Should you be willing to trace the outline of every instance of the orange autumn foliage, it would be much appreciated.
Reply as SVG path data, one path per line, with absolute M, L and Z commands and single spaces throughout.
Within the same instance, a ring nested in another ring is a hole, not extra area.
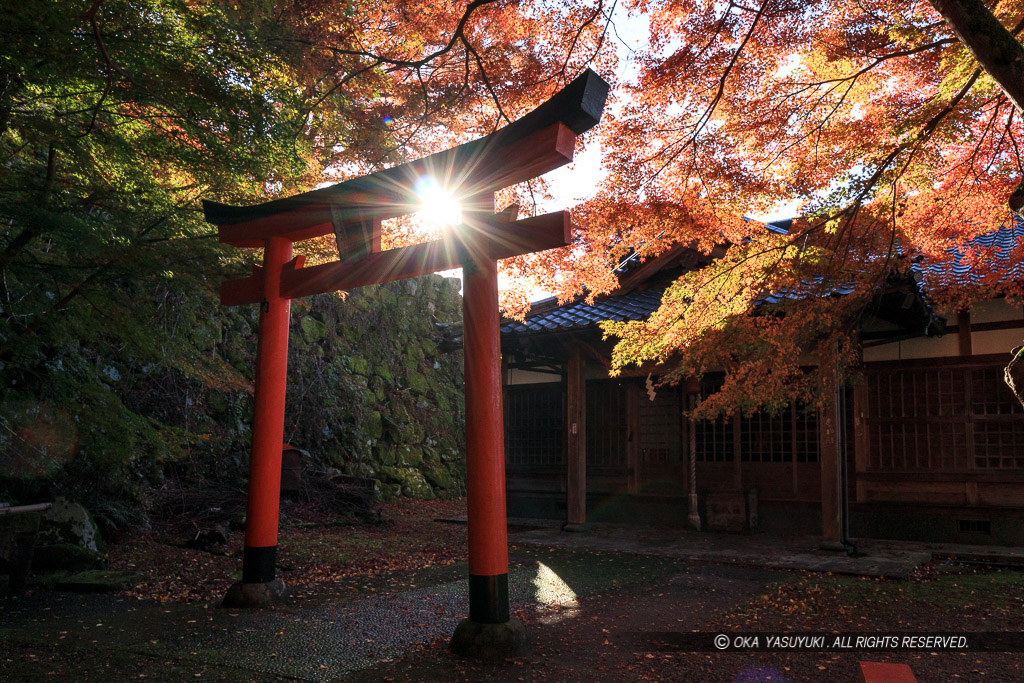
M 830 380 L 802 370 L 820 351 L 840 346 L 843 368 L 856 361 L 856 331 L 873 296 L 891 275 L 905 273 L 914 258 L 947 259 L 946 249 L 1013 219 L 1007 203 L 1024 178 L 1022 113 L 929 2 L 765 0 L 753 3 L 635 0 L 629 7 L 650 17 L 649 47 L 637 55 L 638 78 L 614 91 L 615 104 L 599 130 L 609 174 L 599 193 L 573 213 L 579 229 L 576 248 L 524 258 L 515 268 L 558 273 L 545 281 L 563 298 L 609 292 L 616 286 L 609 268 L 632 250 L 651 258 L 678 242 L 691 243 L 706 252 L 715 244 L 732 244 L 727 256 L 700 272 L 688 274 L 667 291 L 660 309 L 649 321 L 608 325 L 605 330 L 619 341 L 612 361 L 618 367 L 652 361 L 666 363 L 671 381 L 721 367 L 727 371 L 725 391 L 702 409 L 708 414 L 780 406 L 793 399 L 812 400 Z M 1000 279 L 1007 260 L 977 254 L 975 267 L 987 275 L 975 282 L 945 281 L 928 293 L 933 301 L 965 304 L 995 295 L 1020 296 L 1020 284 Z M 774 234 L 747 217 L 789 202 L 798 218 L 787 236 Z M 1024 22 L 1024 2 L 988 2 L 1017 47 Z M 784 305 L 757 305 L 765 294 L 788 292 Z
M 301 1 L 282 7 L 277 20 L 290 29 L 273 39 L 303 55 L 299 81 L 309 112 L 304 132 L 317 168 L 327 168 L 332 182 L 421 156 L 489 132 L 531 109 L 588 65 L 614 81 L 616 21 L 628 12 L 649 17 L 648 45 L 630 57 L 638 75 L 614 90 L 604 122 L 580 144 L 600 141 L 608 174 L 595 196 L 574 210 L 574 246 L 503 262 L 505 312 L 523 315 L 531 286 L 540 285 L 565 298 L 606 294 L 618 285 L 613 266 L 632 253 L 651 259 L 680 241 L 707 252 L 716 244 L 732 244 L 727 257 L 675 284 L 651 321 L 608 327 L 620 340 L 613 360 L 619 365 L 655 360 L 668 363 L 672 380 L 720 367 L 729 370 L 722 410 L 811 399 L 825 383 L 802 369 L 814 349 L 840 345 L 845 366 L 856 357 L 855 331 L 874 292 L 918 255 L 943 259 L 946 248 L 1011 219 L 1008 202 L 1024 176 L 1020 147 L 1024 126 L 1014 102 L 951 28 L 949 6 L 968 6 L 973 0 L 895 2 L 891 0 L 762 0 L 749 3 L 690 0 L 575 1 L 559 3 L 483 0 L 455 3 Z M 991 274 L 983 287 L 950 281 L 931 296 L 960 306 L 994 294 L 1014 294 L 982 253 L 976 267 Z M 791 202 L 798 219 L 788 237 L 767 232 L 760 223 L 743 218 Z M 517 202 L 530 214 L 548 189 L 538 181 L 500 193 L 498 208 Z M 1024 1 L 1002 0 L 986 4 L 1013 37 L 1024 28 Z M 425 239 L 412 220 L 388 225 L 387 244 L 395 246 Z M 762 296 L 787 291 L 789 300 L 768 315 L 751 315 Z M 330 240 L 309 247 L 314 260 L 332 258 Z

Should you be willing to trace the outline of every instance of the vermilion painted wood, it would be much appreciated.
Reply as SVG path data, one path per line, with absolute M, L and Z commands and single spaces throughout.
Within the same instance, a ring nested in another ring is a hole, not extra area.
M 376 253 L 382 251 L 382 220 L 378 218 L 372 218 L 346 219 L 341 208 L 331 205 L 332 221 L 336 239 L 337 250 L 342 260 L 360 258 L 370 253 Z
M 260 316 L 256 366 L 253 425 L 245 543 L 249 547 L 277 546 L 279 498 L 285 400 L 290 301 L 279 296 L 281 273 L 292 258 L 292 243 L 283 239 L 270 239 L 265 244 L 262 289 L 265 303 Z
M 241 223 L 220 223 L 218 228 L 220 242 L 242 247 L 259 247 L 271 236 L 297 241 L 330 234 L 336 225 L 357 227 L 367 220 L 383 220 L 416 212 L 419 201 L 415 188 L 418 179 L 430 175 L 463 196 L 487 193 L 531 179 L 570 162 L 573 157 L 576 134 L 564 124 L 556 123 L 523 139 L 500 146 L 483 147 L 479 157 L 455 166 L 456 149 L 402 165 L 396 169 L 389 169 L 339 184 L 339 190 L 331 194 L 306 193 L 289 199 L 294 204 L 308 196 L 309 204 Z M 328 197 L 331 202 L 317 201 Z
M 223 225 L 218 225 L 218 238 L 223 243 L 241 247 L 260 247 L 265 240 L 271 237 L 277 237 L 294 242 L 326 235 L 333 230 L 330 207 L 325 204 L 314 204 L 271 216 L 256 219 L 246 223 Z
M 203 201 L 207 220 L 218 225 L 221 241 L 239 247 L 264 247 L 264 263 L 250 277 L 221 284 L 222 304 L 261 303 L 243 582 L 273 582 L 277 536 L 290 298 L 409 277 L 458 266 L 464 266 L 464 330 L 470 602 L 470 617 L 482 623 L 500 623 L 509 619 L 507 584 L 508 567 L 497 279 L 497 259 L 568 245 L 570 237 L 569 215 L 562 212 L 511 223 L 515 210 L 494 217 L 493 191 L 536 177 L 572 160 L 577 135 L 598 123 L 608 91 L 608 84 L 589 70 L 531 113 L 487 137 L 423 159 L 315 191 L 250 207 L 234 207 Z M 381 253 L 381 220 L 416 212 L 415 182 L 429 174 L 463 199 L 467 222 L 444 240 Z M 305 270 L 302 258 L 291 260 L 292 242 L 333 233 L 338 244 L 340 261 Z
M 263 292 L 264 270 L 262 265 L 252 265 L 252 275 L 248 278 L 221 282 L 221 305 L 236 305 L 244 303 L 261 303 L 263 299 Z M 298 255 L 282 268 L 282 276 L 286 277 L 292 272 L 303 267 L 305 260 L 305 255 Z M 285 295 L 279 289 L 279 296 Z
M 398 195 L 391 187 L 406 187 L 410 177 L 417 177 L 425 172 L 444 175 L 440 180 L 462 181 L 491 171 L 483 166 L 480 160 L 497 150 L 516 147 L 536 133 L 559 122 L 576 136 L 594 127 L 600 120 L 610 86 L 594 72 L 588 69 L 561 90 L 528 114 L 484 137 L 422 159 L 316 190 L 247 207 L 230 206 L 206 200 L 203 203 L 206 220 L 215 225 L 239 224 L 316 205 L 327 205 L 351 207 L 368 203 L 365 194 L 374 194 L 385 200 Z M 498 168 L 506 161 L 499 155 L 495 155 Z M 467 197 L 474 188 L 465 187 Z
M 282 275 L 281 296 L 295 298 L 333 291 L 353 289 L 364 285 L 391 281 L 459 267 L 470 242 L 476 245 L 473 249 L 484 252 L 491 261 L 563 246 L 570 244 L 571 223 L 568 212 L 557 212 L 505 223 L 493 216 L 482 217 L 463 227 L 441 240 L 369 254 L 361 258 L 286 270 Z M 262 274 L 255 270 L 251 278 L 222 282 L 221 287 L 221 304 L 228 306 L 260 302 L 262 298 Z
M 913 674 L 911 668 L 906 663 L 894 663 L 860 662 L 859 667 L 858 683 L 917 683 L 917 680 Z
M 497 263 L 491 259 L 474 259 L 472 266 L 465 269 L 463 289 L 466 438 L 467 515 L 468 527 L 469 574 L 479 576 L 494 576 L 508 573 L 502 398 L 500 368 Z
M 253 273 L 250 277 L 242 279 L 223 281 L 220 286 L 220 301 L 223 306 L 230 306 L 262 302 L 263 296 L 263 278 L 261 266 L 253 265 Z

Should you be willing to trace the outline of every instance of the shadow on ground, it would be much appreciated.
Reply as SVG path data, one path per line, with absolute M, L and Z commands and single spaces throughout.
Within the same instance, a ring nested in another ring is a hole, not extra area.
M 350 676 L 374 681 L 383 673 L 377 669 L 425 648 L 447 660 L 443 645 L 468 610 L 463 565 L 450 566 L 405 573 L 358 586 L 325 584 L 292 599 L 286 606 L 267 610 L 227 610 L 212 604 L 163 604 L 102 595 L 77 595 L 45 591 L 6 602 L 0 622 L 0 644 L 6 654 L 0 665 L 0 678 L 7 680 L 180 680 L 185 677 L 219 680 L 330 679 Z M 513 611 L 529 625 L 536 655 L 562 624 L 586 624 L 588 633 L 615 619 L 641 629 L 640 618 L 670 617 L 672 624 L 691 627 L 710 606 L 717 609 L 740 602 L 777 577 L 776 573 L 748 568 L 696 567 L 668 558 L 524 546 L 513 552 L 510 588 Z M 600 595 L 650 596 L 654 586 L 665 586 L 673 596 L 660 607 L 633 602 L 628 614 L 602 615 Z
M 665 650 L 658 642 L 671 634 L 753 631 L 854 630 L 869 633 L 885 630 L 1021 630 L 1024 607 L 1024 582 L 1020 571 L 941 569 L 906 579 L 837 576 L 828 572 L 691 560 L 658 548 L 639 554 L 622 535 L 597 533 L 569 545 L 542 546 L 537 538 L 511 546 L 510 588 L 513 611 L 529 631 L 533 651 L 519 659 L 489 665 L 460 659 L 445 651 L 447 640 L 468 610 L 464 563 L 307 585 L 283 606 L 265 610 L 228 610 L 211 603 L 161 603 L 114 595 L 79 595 L 39 590 L 29 596 L 5 601 L 0 610 L 0 680 L 147 681 L 394 680 L 596 681 L 645 680 L 782 682 L 855 680 L 859 659 L 909 662 L 919 680 L 1024 680 L 1019 653 L 768 653 Z

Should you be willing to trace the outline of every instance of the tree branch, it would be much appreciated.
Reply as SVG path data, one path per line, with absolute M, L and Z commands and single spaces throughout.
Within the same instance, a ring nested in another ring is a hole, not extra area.
M 773 0 L 767 0 L 759 7 L 740 45 L 736 49 L 718 81 L 718 85 L 715 94 L 695 123 L 692 133 L 678 149 L 671 153 L 661 166 L 651 175 L 644 184 L 650 184 L 654 179 L 689 147 L 696 146 L 696 139 L 710 120 L 724 94 L 726 83 L 730 74 L 737 63 L 745 47 L 752 37 L 765 13 L 771 4 Z M 730 3 L 730 7 L 739 7 L 733 3 Z M 753 11 L 746 8 L 740 8 L 749 11 Z
M 1012 31 L 1006 28 L 992 13 L 982 0 L 930 0 L 931 4 L 942 16 L 957 37 L 1004 92 L 1020 113 L 1024 114 L 1024 46 L 1014 36 L 1024 28 L 1023 18 Z

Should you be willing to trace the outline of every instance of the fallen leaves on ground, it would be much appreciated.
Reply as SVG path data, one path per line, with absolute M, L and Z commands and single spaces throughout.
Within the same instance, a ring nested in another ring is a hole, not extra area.
M 280 532 L 277 562 L 279 575 L 292 589 L 303 590 L 345 579 L 372 578 L 388 574 L 451 564 L 466 559 L 466 530 L 464 525 L 437 521 L 465 515 L 465 500 L 429 501 L 402 499 L 395 503 L 381 505 L 382 522 L 336 526 L 322 519 L 317 522 L 286 526 Z M 147 579 L 125 592 L 133 597 L 168 602 L 203 602 L 221 600 L 230 585 L 240 578 L 243 531 L 234 534 L 222 552 L 209 552 L 176 545 L 152 532 L 141 532 L 109 547 L 110 568 L 142 572 Z

